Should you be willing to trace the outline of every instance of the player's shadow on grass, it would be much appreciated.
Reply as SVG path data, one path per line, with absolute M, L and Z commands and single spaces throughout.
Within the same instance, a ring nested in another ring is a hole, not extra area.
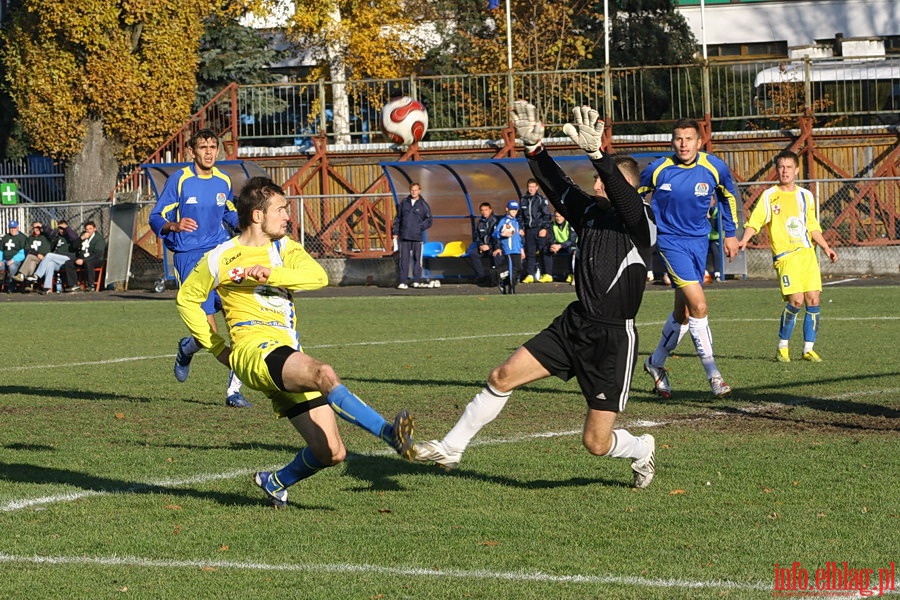
M 251 476 L 247 476 L 248 485 L 246 494 L 238 494 L 198 490 L 184 487 L 171 487 L 158 484 L 134 482 L 88 474 L 75 471 L 22 463 L 0 463 L 0 478 L 7 481 L 23 483 L 64 485 L 90 492 L 106 494 L 154 494 L 164 498 L 185 498 L 203 501 L 209 501 L 228 506 L 269 506 L 261 491 L 249 481 Z M 328 507 L 298 505 L 294 502 L 295 507 L 313 510 L 334 510 Z M 55 497 L 65 495 L 58 492 L 50 495 Z
M 0 394 L 16 394 L 34 397 L 56 399 L 62 401 L 82 400 L 103 401 L 111 400 L 131 402 L 151 402 L 151 398 L 125 395 L 125 394 L 101 392 L 90 390 L 42 388 L 34 386 L 20 385 L 6 385 L 0 387 Z
M 481 473 L 464 469 L 445 472 L 435 465 L 407 462 L 395 457 L 385 457 L 353 454 L 345 462 L 345 474 L 358 480 L 367 482 L 367 486 L 348 488 L 352 491 L 401 491 L 405 489 L 393 478 L 400 473 L 433 474 L 444 474 L 448 477 L 454 477 L 474 481 L 485 482 L 501 486 L 531 490 L 540 490 L 601 485 L 609 487 L 631 487 L 630 482 L 625 480 L 612 480 L 601 478 L 591 478 L 579 477 L 556 480 L 537 479 L 533 480 L 519 479 L 504 476 Z
M 427 380 L 419 378 L 399 379 L 357 378 L 341 376 L 343 383 L 356 382 L 370 384 L 385 384 L 393 387 L 400 386 L 406 386 L 419 388 L 423 386 L 444 387 L 466 387 L 471 388 L 471 395 L 459 399 L 468 402 L 479 391 L 485 386 L 485 379 L 459 380 Z M 573 394 L 581 397 L 581 393 L 574 381 L 564 382 L 554 377 L 549 377 L 516 388 L 516 392 L 526 391 L 543 392 L 558 394 Z

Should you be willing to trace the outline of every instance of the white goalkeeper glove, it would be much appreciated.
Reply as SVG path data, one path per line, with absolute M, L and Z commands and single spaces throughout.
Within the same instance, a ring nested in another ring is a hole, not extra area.
M 602 142 L 602 136 L 605 124 L 599 117 L 599 113 L 587 105 L 573 108 L 574 123 L 564 124 L 563 131 L 574 143 L 587 152 L 590 159 L 597 160 L 604 156 L 600 150 Z
M 516 100 L 513 106 L 510 110 L 514 127 L 516 132 L 516 136 L 522 140 L 527 154 L 534 154 L 542 148 L 542 141 L 545 131 L 545 127 L 537 118 L 537 114 L 535 106 L 523 100 Z

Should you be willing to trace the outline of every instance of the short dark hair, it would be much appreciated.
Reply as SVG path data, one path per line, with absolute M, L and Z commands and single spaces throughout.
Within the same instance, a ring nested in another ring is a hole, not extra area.
M 83 227 L 87 227 L 89 225 L 94 227 L 95 229 L 96 227 L 96 225 L 94 221 L 92 220 L 87 220 L 83 225 Z
M 794 162 L 795 166 L 799 166 L 800 162 L 799 157 L 796 153 L 790 150 L 781 150 L 775 157 L 773 161 L 773 165 L 777 167 L 777 165 L 780 160 L 789 159 Z
M 479 208 L 486 207 L 491 208 L 492 210 L 492 205 L 488 202 L 482 202 L 479 206 Z
M 699 122 L 694 119 L 684 118 L 676 121 L 672 128 L 672 132 L 679 129 L 694 129 L 699 135 L 703 133 L 702 132 Z
M 189 148 L 194 149 L 199 141 L 204 140 L 210 139 L 214 139 L 218 146 L 219 141 L 218 137 L 211 129 L 205 128 L 197 131 L 193 133 L 189 141 Z
M 252 211 L 257 210 L 265 211 L 272 196 L 277 195 L 285 196 L 283 189 L 267 177 L 257 176 L 248 180 L 241 190 L 236 202 L 240 229 L 247 229 L 252 223 Z

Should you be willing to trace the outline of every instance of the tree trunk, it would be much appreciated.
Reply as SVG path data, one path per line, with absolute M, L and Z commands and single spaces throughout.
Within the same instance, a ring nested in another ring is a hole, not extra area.
M 115 187 L 119 168 L 115 155 L 115 143 L 104 136 L 102 121 L 88 121 L 87 130 L 81 151 L 69 159 L 66 168 L 66 202 L 106 201 Z
M 332 83 L 332 97 L 333 129 L 336 144 L 348 144 L 352 142 L 349 133 L 350 118 L 349 99 L 346 90 L 346 64 L 343 57 L 347 50 L 346 45 L 340 35 L 336 35 L 327 47 L 326 56 L 329 66 Z M 341 15 L 339 7 L 336 3 L 331 13 L 334 31 L 340 31 Z

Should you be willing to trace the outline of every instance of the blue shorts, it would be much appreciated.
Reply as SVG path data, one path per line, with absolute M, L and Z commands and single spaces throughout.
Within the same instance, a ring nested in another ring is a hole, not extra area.
M 173 260 L 176 273 L 180 282 L 184 281 L 190 274 L 200 260 L 209 250 L 197 250 L 193 251 L 177 252 L 173 253 Z M 214 289 L 201 305 L 206 315 L 211 315 L 221 311 L 222 307 L 221 299 Z
M 693 283 L 703 284 L 709 241 L 707 236 L 697 237 L 661 236 L 657 237 L 660 255 L 665 264 L 672 283 L 672 287 L 680 288 Z

